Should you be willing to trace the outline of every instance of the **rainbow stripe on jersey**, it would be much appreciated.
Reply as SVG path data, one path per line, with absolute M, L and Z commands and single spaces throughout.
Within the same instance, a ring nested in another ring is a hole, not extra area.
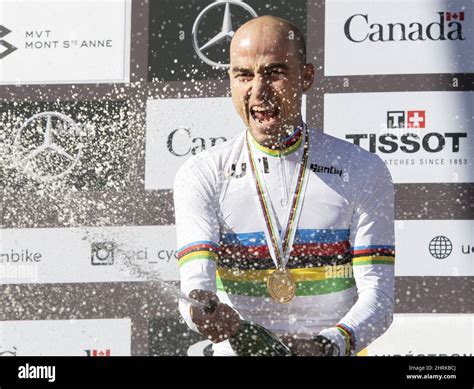
M 215 243 L 208 241 L 198 241 L 187 245 L 178 250 L 178 264 L 180 267 L 193 260 L 205 259 L 217 261 L 218 259 L 218 253 L 219 245 Z
M 354 266 L 366 265 L 371 264 L 381 264 L 394 265 L 395 257 L 395 247 L 392 245 L 372 245 L 368 246 L 357 246 L 352 249 L 353 263 Z
M 296 285 L 296 296 L 311 296 L 339 292 L 356 286 L 351 267 L 374 264 L 393 265 L 395 257 L 394 246 L 381 245 L 350 247 L 349 237 L 350 231 L 346 229 L 297 229 L 289 260 L 286 267 L 295 279 Z M 229 233 L 221 235 L 220 244 L 204 241 L 193 243 L 182 248 L 178 251 L 179 267 L 193 260 L 212 260 L 217 263 L 216 278 L 218 290 L 231 294 L 259 297 L 269 297 L 266 285 L 267 278 L 275 269 L 263 232 L 253 233 Z

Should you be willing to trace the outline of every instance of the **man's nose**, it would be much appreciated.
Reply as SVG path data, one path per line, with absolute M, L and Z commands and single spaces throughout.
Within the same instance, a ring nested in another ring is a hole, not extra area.
M 256 75 L 253 80 L 252 85 L 251 93 L 255 99 L 265 99 L 270 97 L 271 90 L 271 86 L 269 80 L 265 77 L 260 76 L 262 75 Z

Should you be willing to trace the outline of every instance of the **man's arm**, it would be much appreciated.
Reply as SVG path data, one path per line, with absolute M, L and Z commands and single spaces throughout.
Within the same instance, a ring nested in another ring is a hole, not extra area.
M 394 261 L 395 257 L 394 236 L 394 194 L 393 183 L 389 172 L 384 162 L 379 158 L 374 156 L 374 166 L 367 166 L 369 173 L 360 190 L 352 220 L 350 238 L 353 257 L 353 274 L 357 285 L 358 297 L 357 301 L 349 311 L 339 322 L 336 327 L 323 330 L 320 334 L 330 339 L 340 347 L 342 356 L 356 353 L 363 349 L 386 331 L 392 322 L 394 306 Z
M 181 300 L 179 306 L 181 315 L 191 329 L 204 335 L 215 342 L 221 341 L 234 334 L 239 322 L 238 314 L 231 307 L 220 303 L 216 295 L 216 265 L 218 258 L 218 254 L 220 231 L 217 213 L 217 174 L 196 158 L 192 158 L 185 163 L 177 173 L 174 186 L 174 197 L 178 252 L 178 261 L 181 285 L 183 293 L 207 305 L 207 309 L 192 306 Z

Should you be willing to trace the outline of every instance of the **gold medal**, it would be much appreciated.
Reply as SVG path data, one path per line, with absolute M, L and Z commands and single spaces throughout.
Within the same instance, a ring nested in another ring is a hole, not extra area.
M 294 298 L 296 290 L 296 285 L 294 280 L 291 274 L 288 270 L 284 269 L 278 269 L 271 273 L 267 280 L 267 288 L 271 297 L 277 302 L 284 304 L 290 302 Z
M 276 214 L 271 203 L 266 185 L 259 172 L 256 158 L 253 153 L 249 138 L 249 132 L 247 132 L 246 142 L 250 166 L 255 185 L 255 199 L 257 207 L 261 210 L 264 221 L 264 232 L 270 255 L 276 267 L 276 268 L 268 277 L 266 281 L 269 294 L 276 302 L 284 304 L 289 302 L 295 297 L 296 291 L 296 284 L 294 279 L 290 272 L 285 267 L 290 257 L 291 250 L 302 209 L 303 202 L 309 175 L 307 166 L 309 153 L 309 133 L 308 129 L 305 125 L 305 142 L 303 148 L 303 153 L 298 172 L 294 176 L 292 187 L 292 199 L 285 218 L 281 226 L 285 227 L 279 231 L 278 224 L 275 218 Z

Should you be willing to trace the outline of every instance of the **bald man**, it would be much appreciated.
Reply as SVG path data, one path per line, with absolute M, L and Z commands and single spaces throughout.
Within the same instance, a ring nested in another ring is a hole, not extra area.
M 174 191 L 181 288 L 185 294 L 214 307 L 211 311 L 180 303 L 180 311 L 188 326 L 213 341 L 214 355 L 236 355 L 227 339 L 237 332 L 241 318 L 262 325 L 282 338 L 296 355 L 353 355 L 381 335 L 391 325 L 393 310 L 394 269 L 393 186 L 389 172 L 380 158 L 350 143 L 334 138 L 303 122 L 301 114 L 302 95 L 311 88 L 315 74 L 314 65 L 307 63 L 304 38 L 301 32 L 289 22 L 275 17 L 263 16 L 249 21 L 238 29 L 231 42 L 229 72 L 233 103 L 244 124 L 245 130 L 234 138 L 188 160 L 176 175 Z

